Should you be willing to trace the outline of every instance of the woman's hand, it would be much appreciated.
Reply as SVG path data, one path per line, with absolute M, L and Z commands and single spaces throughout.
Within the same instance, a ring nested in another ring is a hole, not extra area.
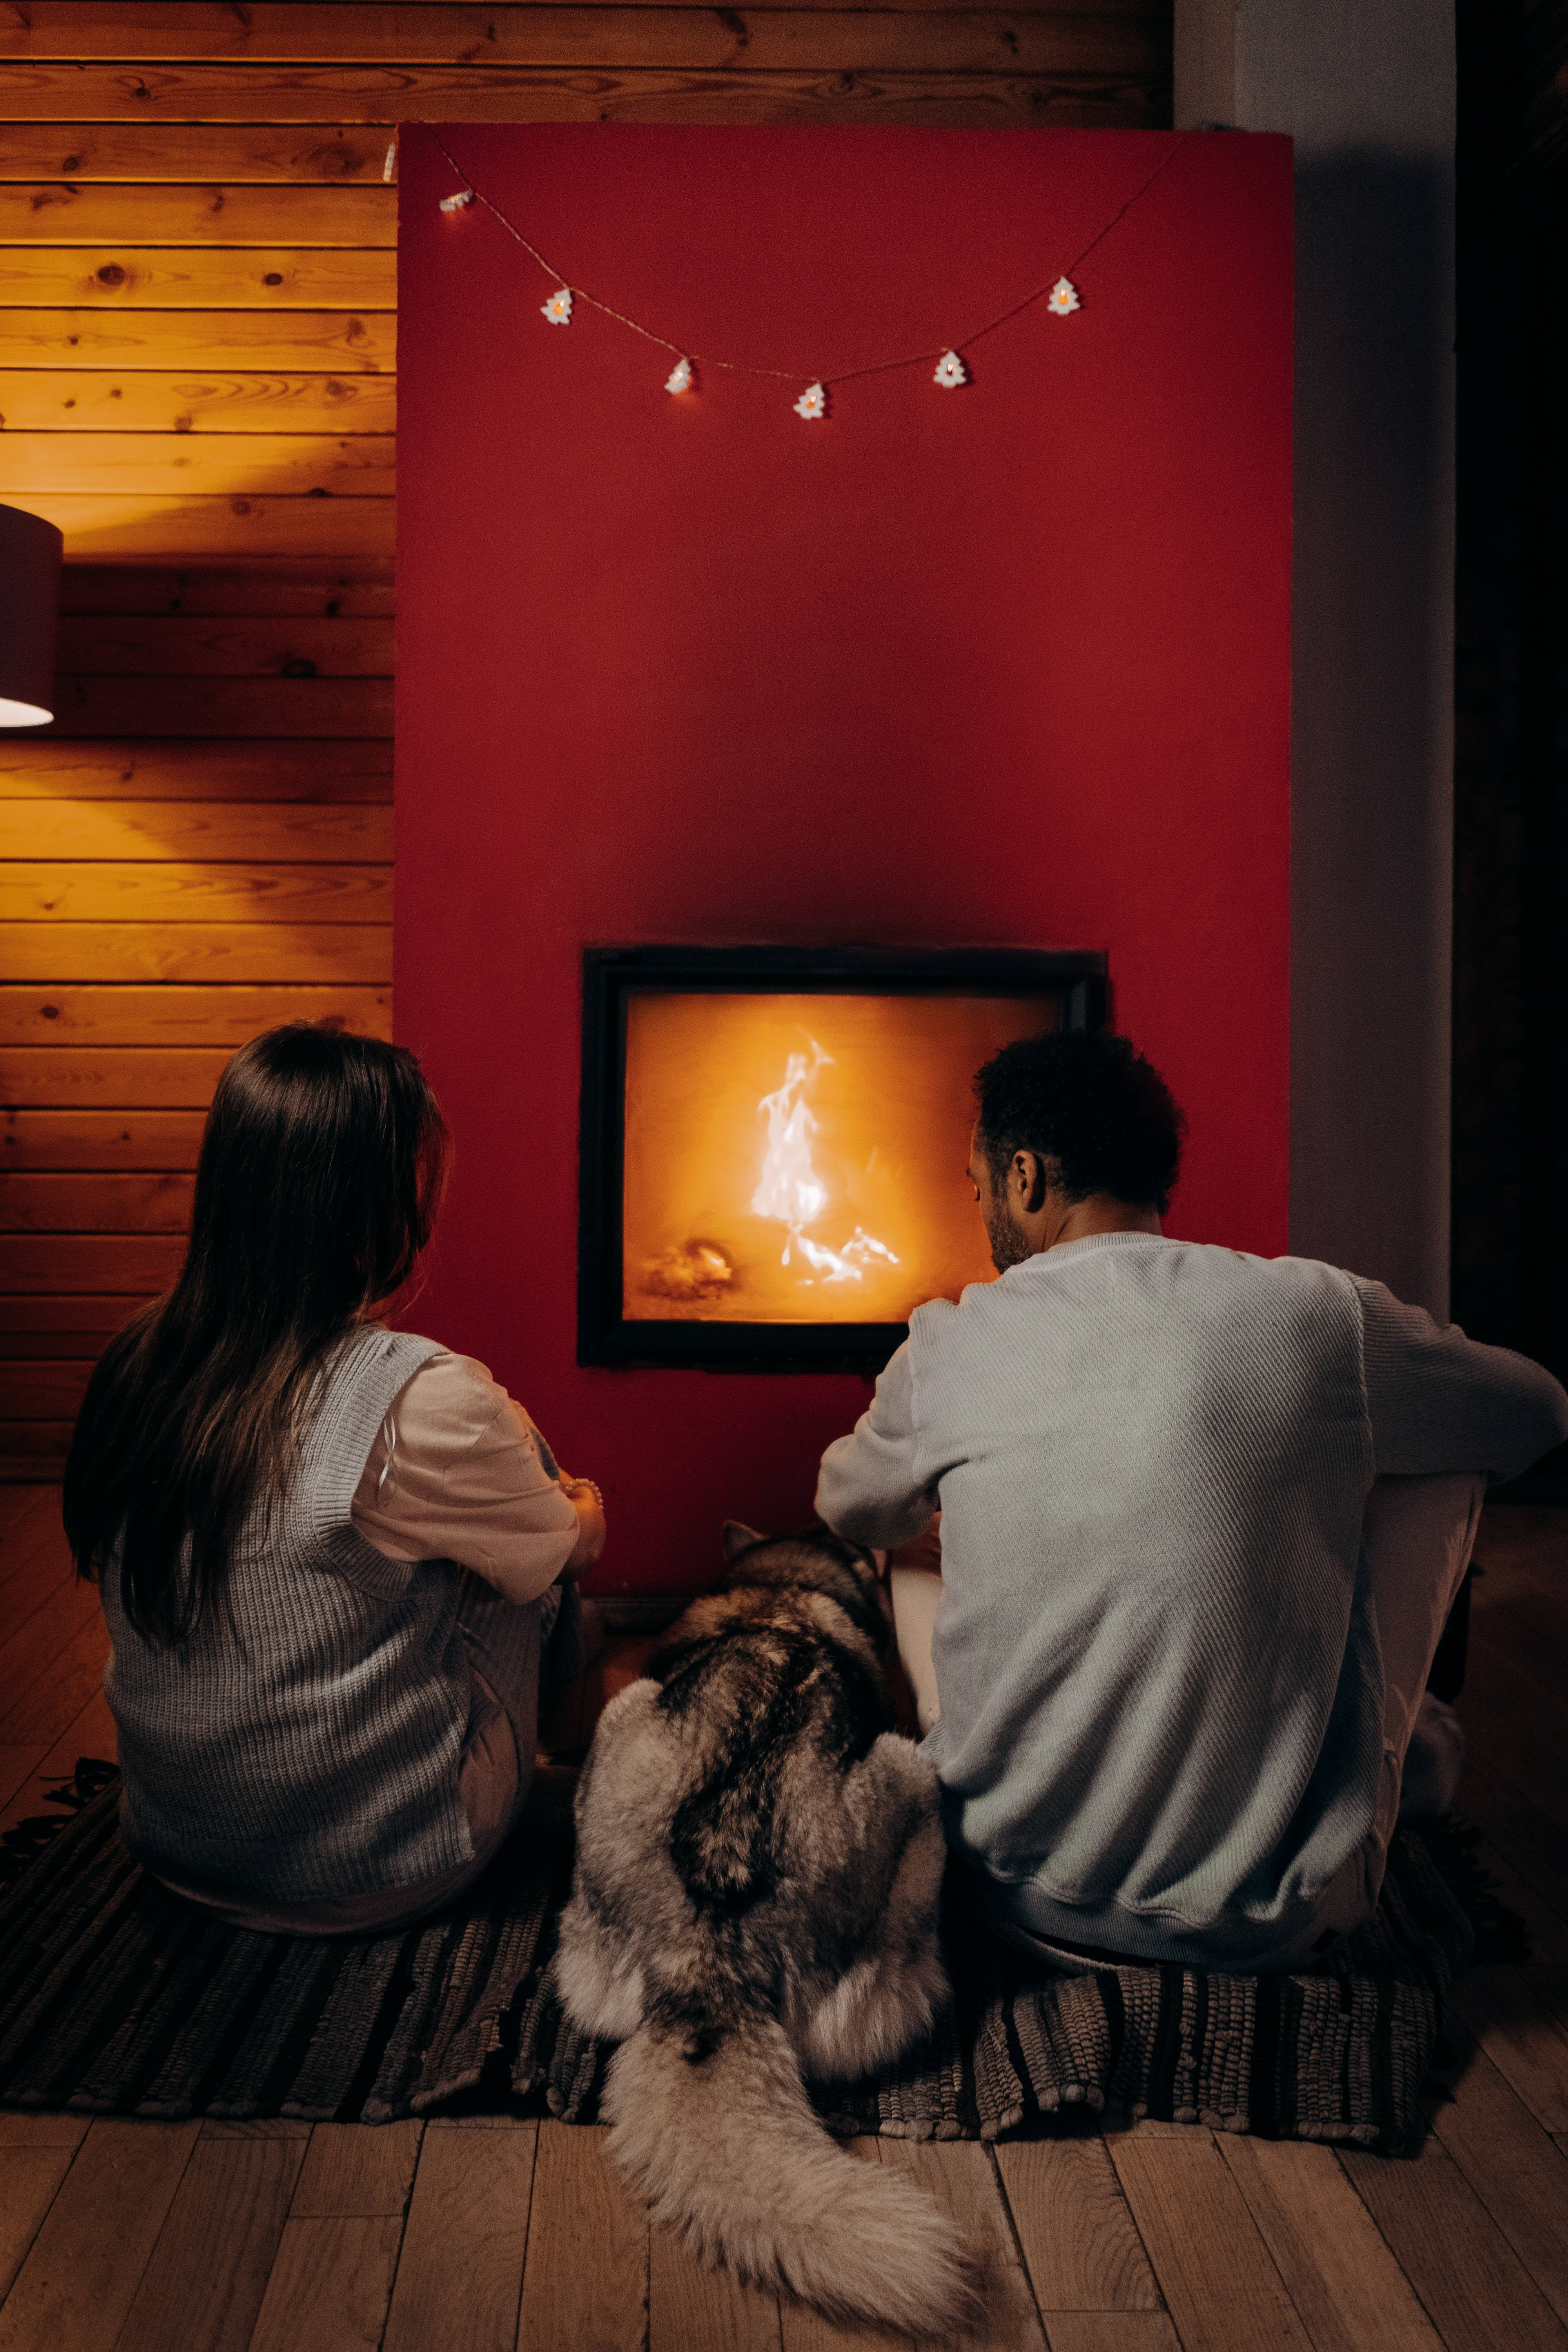
M 579 1528 L 576 1544 L 565 1565 L 565 1572 L 577 1577 L 599 1559 L 605 1538 L 605 1522 L 603 1504 L 596 1486 L 590 1480 L 570 1478 L 563 1472 L 559 1477 L 562 1489 L 578 1514 Z

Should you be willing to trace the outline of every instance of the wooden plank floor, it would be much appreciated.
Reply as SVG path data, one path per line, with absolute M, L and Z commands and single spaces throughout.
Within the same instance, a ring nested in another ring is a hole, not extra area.
M 1466 1713 L 1474 1759 L 1461 1801 L 1484 1830 L 1483 1857 L 1535 1937 L 1529 1965 L 1473 1970 L 1461 1985 L 1433 2132 L 1419 2158 L 1400 2163 L 1314 2145 L 1272 2145 L 1174 2125 L 1077 2122 L 1054 2138 L 984 2147 L 858 2140 L 856 2157 L 910 2172 L 994 2252 L 1002 2290 L 984 2343 L 1013 2352 L 1568 2352 L 1568 1510 L 1494 1508 L 1484 1522 Z M 627 2203 L 601 2160 L 599 2133 L 547 2120 L 436 2120 L 373 2128 L 290 2122 L 165 2124 L 0 2115 L 0 2352 L 868 2352 L 904 2339 L 842 2330 L 700 2269 Z M 39 1810 L 38 1778 L 112 1750 L 112 1727 L 97 1684 L 106 1648 L 100 1616 L 71 1583 L 53 1487 L 0 1489 L 0 1827 Z M 647 1645 L 617 1642 L 584 1685 L 557 1694 L 541 1727 L 547 1750 L 575 1748 L 607 1696 L 637 1672 Z

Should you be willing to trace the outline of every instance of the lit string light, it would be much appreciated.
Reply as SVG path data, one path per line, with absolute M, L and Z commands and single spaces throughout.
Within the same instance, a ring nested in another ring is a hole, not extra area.
M 805 421 L 821 421 L 827 416 L 829 389 L 857 379 L 936 362 L 932 383 L 945 389 L 962 388 L 973 380 L 962 353 L 1043 299 L 1051 315 L 1067 319 L 1083 307 L 1073 275 L 1152 187 L 1194 132 L 1183 132 L 1150 174 L 1051 285 L 1037 289 L 955 343 L 813 377 L 791 405 Z M 468 183 L 458 163 L 436 131 L 425 125 L 441 154 L 464 184 L 458 193 L 439 201 L 440 211 L 452 213 L 477 204 L 484 206 L 558 288 L 541 307 L 542 314 L 553 324 L 570 324 L 574 302 L 582 302 L 673 356 L 676 363 L 665 382 L 666 392 L 677 395 L 694 390 L 698 367 L 799 384 L 807 373 L 688 353 L 679 345 L 580 288 L 570 285 L 493 200 Z

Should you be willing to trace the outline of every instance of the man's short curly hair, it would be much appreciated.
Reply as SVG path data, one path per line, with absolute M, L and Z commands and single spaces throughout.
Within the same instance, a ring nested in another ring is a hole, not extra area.
M 1052 1180 L 1072 1202 L 1100 1192 L 1128 1203 L 1165 1212 L 1177 1177 L 1186 1122 L 1163 1080 L 1127 1039 L 1103 1032 L 1065 1031 L 1015 1042 L 1000 1050 L 974 1076 L 981 1141 L 995 1181 L 1001 1181 L 1015 1152 L 1027 1150 L 1054 1164 Z

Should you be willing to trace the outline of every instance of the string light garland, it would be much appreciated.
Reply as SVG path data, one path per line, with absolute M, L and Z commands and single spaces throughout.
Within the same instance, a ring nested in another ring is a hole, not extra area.
M 813 378 L 792 404 L 795 415 L 808 422 L 826 420 L 829 412 L 829 391 L 853 380 L 936 362 L 932 383 L 948 391 L 966 387 L 973 379 L 962 353 L 1043 299 L 1050 315 L 1066 320 L 1083 308 L 1074 275 L 1163 174 L 1195 131 L 1182 133 L 1152 173 L 1049 287 L 1039 287 L 952 346 L 902 355 Z M 805 373 L 692 353 L 581 288 L 570 285 L 491 198 L 468 182 L 458 163 L 437 133 L 426 124 L 431 138 L 462 185 L 438 203 L 441 213 L 453 215 L 477 205 L 484 206 L 557 287 L 541 307 L 542 315 L 553 325 L 570 325 L 575 303 L 583 303 L 673 356 L 675 362 L 663 386 L 668 394 L 682 395 L 695 391 L 699 367 L 799 384 Z

